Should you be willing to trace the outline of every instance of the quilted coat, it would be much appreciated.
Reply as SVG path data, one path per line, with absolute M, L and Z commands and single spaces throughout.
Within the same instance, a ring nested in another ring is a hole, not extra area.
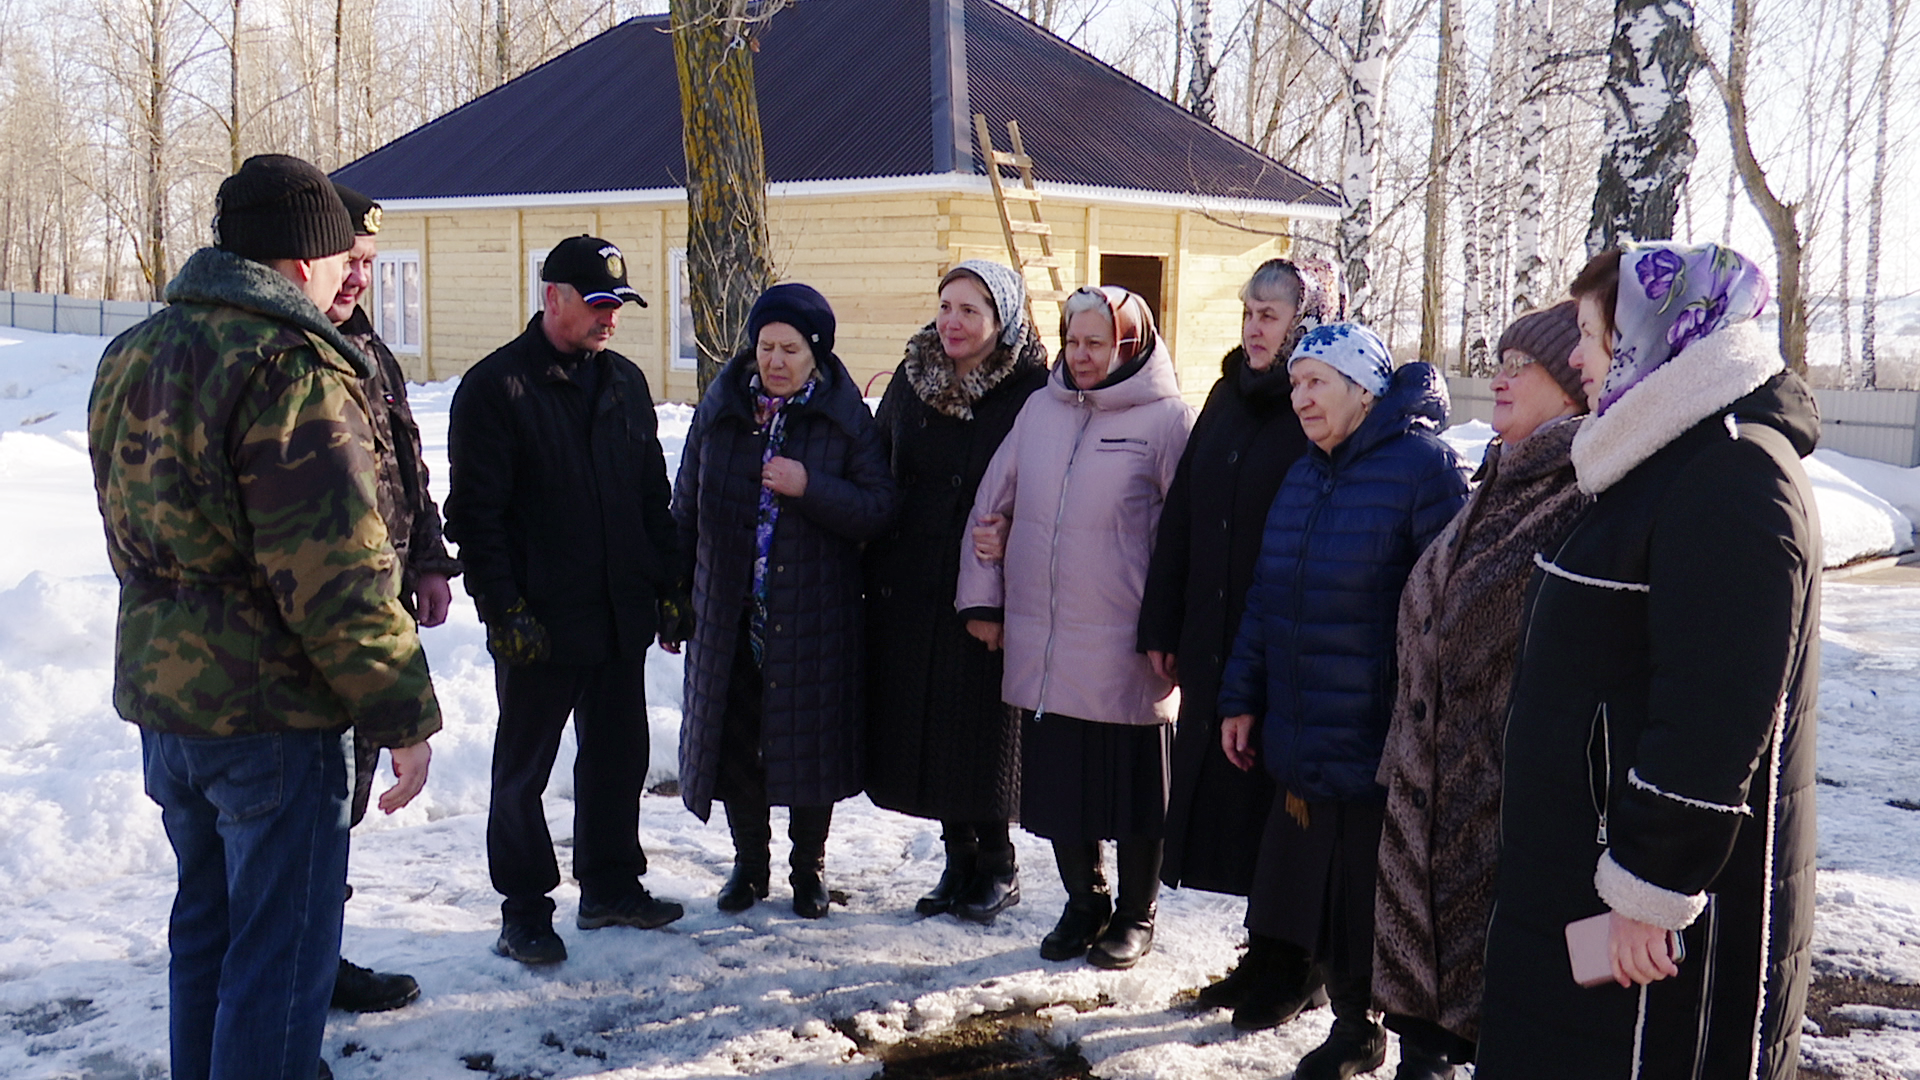
M 1310 802 L 1333 800 L 1385 801 L 1385 790 L 1374 781 L 1392 709 L 1395 681 L 1395 632 L 1401 591 L 1417 557 L 1466 501 L 1468 478 L 1458 455 L 1433 433 L 1444 424 L 1449 409 L 1443 380 L 1430 364 L 1402 365 L 1356 430 L 1329 454 L 1316 446 L 1294 464 L 1270 508 L 1242 622 L 1223 677 L 1219 713 L 1263 717 L 1261 756 L 1281 788 Z
M 998 378 L 961 417 L 928 404 L 929 388 L 912 377 L 922 364 L 947 364 L 937 331 L 929 326 L 908 343 L 908 357 L 890 382 L 875 416 L 900 494 L 894 527 L 870 544 L 866 552 L 869 683 L 867 794 L 876 805 L 919 816 L 954 821 L 1003 821 L 1017 815 L 1019 804 L 1019 728 L 1014 715 L 1001 701 L 1002 657 L 968 634 L 954 605 L 962 537 L 969 535 L 971 509 L 980 479 L 1025 402 L 1047 379 L 1046 352 L 1028 326 L 1017 347 L 1004 346 L 978 368 Z
M 1505 744 L 1501 861 L 1488 945 L 1478 1076 L 1483 1080 L 1538 1076 L 1541 1060 L 1571 1080 L 1638 1077 L 1793 1080 L 1811 963 L 1815 853 L 1815 773 L 1821 544 L 1816 503 L 1800 460 L 1818 441 L 1819 423 L 1812 393 L 1781 361 L 1769 335 L 1743 322 L 1705 337 L 1636 383 L 1609 410 L 1588 421 L 1572 448 L 1579 481 L 1597 500 L 1532 577 Z M 1645 986 L 1578 988 L 1568 972 L 1564 925 L 1609 910 L 1681 933 L 1686 945 L 1679 976 Z
M 1572 418 L 1545 427 L 1513 446 L 1489 445 L 1469 502 L 1417 561 L 1403 593 L 1398 622 L 1398 691 L 1378 779 L 1389 791 L 1377 869 L 1373 982 L 1377 1009 L 1432 1020 L 1465 1039 L 1477 1039 L 1486 927 L 1491 908 L 1499 838 L 1501 748 L 1524 597 L 1537 552 L 1552 553 L 1590 499 L 1577 488 L 1569 448 L 1584 419 Z
M 1220 746 L 1218 702 L 1220 678 L 1242 615 L 1268 510 L 1290 467 L 1310 445 L 1292 408 L 1288 373 L 1278 364 L 1263 372 L 1247 367 L 1245 350 L 1237 347 L 1223 359 L 1222 374 L 1202 407 L 1169 492 L 1148 576 L 1139 629 L 1139 647 L 1177 654 L 1181 711 L 1171 759 L 1172 780 L 1162 877 L 1167 884 L 1247 896 L 1274 785 L 1264 770 L 1241 771 L 1228 761 Z
M 862 790 L 865 701 L 861 545 L 889 527 L 896 492 L 877 427 L 841 361 L 829 351 L 815 357 L 819 383 L 808 401 L 791 406 L 782 454 L 803 463 L 809 476 L 802 496 L 783 499 L 769 554 L 768 615 L 762 669 L 764 697 L 760 748 L 771 805 L 825 806 Z M 721 738 L 734 656 L 752 590 L 756 516 L 765 432 L 756 426 L 749 384 L 757 366 L 750 348 L 736 355 L 714 380 L 696 411 L 685 444 L 673 498 L 684 578 L 691 583 L 694 628 L 687 649 L 679 767 L 683 803 L 704 820 L 709 817 L 720 766 Z
M 1158 520 L 1195 413 L 1181 398 L 1171 355 L 1156 335 L 1152 351 L 1128 378 L 1087 391 L 1072 388 L 1064 360 L 1056 364 L 1045 389 L 1030 397 L 982 479 L 971 513 L 1012 515 L 1004 560 L 998 564 L 979 560 L 968 537 L 961 542 L 957 609 L 971 617 L 1005 617 L 1003 699 L 1019 708 L 1104 723 L 1163 724 L 1175 718 L 1169 688 L 1136 648 L 1139 611 Z

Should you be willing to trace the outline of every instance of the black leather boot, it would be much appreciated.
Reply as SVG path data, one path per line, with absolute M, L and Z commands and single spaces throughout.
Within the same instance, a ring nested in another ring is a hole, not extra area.
M 1195 1003 L 1202 1008 L 1238 1008 L 1246 999 L 1253 985 L 1260 981 L 1266 966 L 1272 961 L 1274 939 L 1249 932 L 1247 948 L 1239 961 L 1223 978 L 1197 990 Z
M 1460 1075 L 1455 1067 L 1474 1060 L 1476 1047 L 1473 1042 L 1460 1037 L 1431 1020 L 1419 1017 L 1391 1014 L 1386 1018 L 1386 1026 L 1400 1036 L 1400 1060 L 1394 1075 L 1395 1080 L 1453 1080 Z
M 1354 1077 L 1377 1069 L 1384 1063 L 1386 1055 L 1386 1030 L 1360 1010 L 1357 1015 L 1337 1015 L 1327 1039 L 1318 1047 L 1306 1054 L 1295 1068 L 1294 1080 L 1350 1080 Z
M 745 910 L 769 894 L 771 828 L 768 808 L 724 803 L 735 852 L 732 872 L 716 898 L 717 910 L 731 913 Z
M 830 827 L 832 809 L 831 805 L 816 807 L 791 807 L 789 834 L 792 843 L 790 884 L 793 890 L 793 911 L 802 918 L 816 919 L 825 917 L 829 913 L 830 897 L 823 880 L 825 847 Z
M 997 835 L 982 835 L 973 877 L 953 906 L 953 913 L 959 918 L 988 925 L 1004 910 L 1019 903 L 1021 898 L 1014 847 L 1003 822 Z
M 932 890 L 917 901 L 915 909 L 918 914 L 930 917 L 948 912 L 965 892 L 974 877 L 979 844 L 971 826 L 955 822 L 943 822 L 943 834 L 946 856 L 946 867 Z
M 1088 962 L 1103 969 L 1120 970 L 1131 968 L 1152 949 L 1163 848 L 1160 839 L 1122 840 L 1118 845 L 1119 896 L 1112 919 L 1088 953 Z
M 1104 928 L 1113 909 L 1101 866 L 1100 849 L 1097 841 L 1079 843 L 1055 841 L 1053 846 L 1062 881 L 1068 891 L 1068 900 L 1062 915 L 1054 928 L 1042 941 L 1040 951 L 1042 958 L 1051 961 L 1063 961 L 1084 956 Z
M 1314 1004 L 1323 982 L 1319 969 L 1307 951 L 1288 941 L 1253 934 L 1250 940 L 1249 963 L 1258 947 L 1262 954 L 1255 973 L 1234 1013 L 1232 1026 L 1243 1031 L 1263 1030 L 1287 1023 Z

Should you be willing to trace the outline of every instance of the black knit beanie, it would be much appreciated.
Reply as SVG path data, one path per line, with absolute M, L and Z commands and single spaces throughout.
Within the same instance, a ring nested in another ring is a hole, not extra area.
M 1586 398 L 1579 374 L 1567 361 L 1580 340 L 1575 301 L 1568 299 L 1550 307 L 1522 315 L 1507 327 L 1499 340 L 1496 360 L 1510 349 L 1523 353 L 1546 370 L 1568 397 L 1585 411 Z
M 748 347 L 756 346 L 761 328 L 772 323 L 782 323 L 792 326 L 808 340 L 816 357 L 832 351 L 835 342 L 836 318 L 826 298 L 812 287 L 799 283 L 784 283 L 770 287 L 757 299 L 748 316 Z
M 354 241 L 353 222 L 329 178 L 311 163 L 288 155 L 270 154 L 247 158 L 240 170 L 220 183 L 212 232 L 216 248 L 257 261 L 324 258 L 350 249 Z

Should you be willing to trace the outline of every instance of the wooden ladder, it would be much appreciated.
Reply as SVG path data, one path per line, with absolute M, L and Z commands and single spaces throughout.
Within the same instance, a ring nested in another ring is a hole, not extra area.
M 1052 227 L 1044 221 L 1041 209 L 1041 197 L 1035 182 L 1032 159 L 1025 151 L 1017 120 L 1007 123 L 1013 153 L 995 150 L 988 121 L 983 113 L 974 113 L 973 121 L 994 195 L 1011 263 L 1024 279 L 1029 269 L 1044 268 L 1050 273 L 1051 290 L 1034 290 L 1030 284 L 1027 293 L 1026 316 L 1032 321 L 1034 300 L 1062 303 L 1069 296 L 1062 277 L 1060 261 L 1052 250 Z M 1022 254 L 1017 239 L 1020 234 L 1038 236 L 1042 255 L 1029 257 Z M 1029 208 L 1031 221 L 1014 221 L 1009 202 L 1021 202 Z M 1002 168 L 1018 168 L 1022 185 L 1010 188 L 1003 180 Z

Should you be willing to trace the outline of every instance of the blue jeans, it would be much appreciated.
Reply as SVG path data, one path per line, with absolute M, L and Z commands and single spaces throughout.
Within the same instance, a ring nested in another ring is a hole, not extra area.
M 178 862 L 178 889 L 169 924 L 171 1076 L 176 1080 L 311 1080 L 315 1075 L 339 956 L 348 847 L 348 787 L 341 733 L 309 731 L 226 737 L 191 737 L 142 731 L 146 792 L 162 808 L 163 822 Z

